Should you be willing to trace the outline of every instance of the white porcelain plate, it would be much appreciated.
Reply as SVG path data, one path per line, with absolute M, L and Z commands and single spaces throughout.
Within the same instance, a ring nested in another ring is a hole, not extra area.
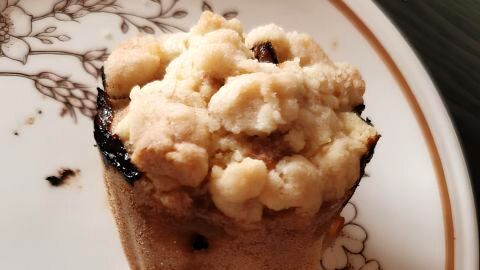
M 196 1 L 148 0 L 138 1 L 116 0 L 0 0 L 0 144 L 2 153 L 0 160 L 2 184 L 0 190 L 0 269 L 129 269 L 106 200 L 101 173 L 101 160 L 94 145 L 91 116 L 94 112 L 95 89 L 102 62 L 117 42 L 142 32 L 160 34 L 166 32 L 186 30 L 197 20 L 202 10 L 210 9 L 229 18 L 238 17 L 248 30 L 255 26 L 273 22 L 287 29 L 310 33 L 322 44 L 325 51 L 336 61 L 347 61 L 359 67 L 367 84 L 366 113 L 382 134 L 373 159 L 367 168 L 368 174 L 344 212 L 347 222 L 335 245 L 327 251 L 318 269 L 385 269 L 394 270 L 417 269 L 445 269 L 478 270 L 478 246 L 475 214 L 471 187 L 457 139 L 441 99 L 420 62 L 392 24 L 372 2 L 355 0 L 337 1 L 315 0 L 281 1 Z M 58 175 L 62 169 L 71 169 L 73 174 L 64 185 L 54 186 L 44 179 Z

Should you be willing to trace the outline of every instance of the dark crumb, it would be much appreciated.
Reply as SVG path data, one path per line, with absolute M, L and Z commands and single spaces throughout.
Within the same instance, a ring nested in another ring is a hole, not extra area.
M 67 108 L 63 107 L 60 112 L 60 116 L 63 117 L 67 114 L 68 111 Z
M 96 144 L 94 144 L 93 147 L 97 148 L 99 146 Z
M 49 176 L 45 179 L 53 186 L 61 186 L 61 185 L 66 183 L 66 179 L 67 180 L 77 175 L 80 171 L 81 170 L 64 169 L 60 169 L 58 172 L 58 176 Z
M 44 112 L 41 110 L 39 110 L 36 112 L 40 115 Z
M 19 132 L 17 131 L 15 131 L 14 130 L 13 135 L 18 136 L 19 136 Z
M 208 249 L 209 246 L 208 241 L 206 237 L 200 234 L 194 234 L 192 238 L 192 246 L 193 250 L 199 250 Z
M 260 62 L 265 62 L 277 64 L 279 63 L 277 58 L 276 53 L 271 42 L 266 42 L 255 45 L 252 49 L 254 53 L 254 57 Z
M 29 125 L 33 125 L 35 122 L 35 118 L 33 117 L 28 117 L 25 121 L 26 124 Z
M 338 48 L 338 42 L 335 40 L 334 40 L 331 45 L 332 49 L 334 50 Z

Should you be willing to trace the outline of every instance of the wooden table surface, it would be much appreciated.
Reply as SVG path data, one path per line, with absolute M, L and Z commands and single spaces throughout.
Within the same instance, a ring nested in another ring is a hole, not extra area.
M 440 92 L 449 111 L 457 131 L 468 164 L 477 204 L 477 216 L 480 217 L 480 84 L 480 0 L 376 0 L 375 2 L 379 5 L 397 26 L 413 47 L 430 73 Z

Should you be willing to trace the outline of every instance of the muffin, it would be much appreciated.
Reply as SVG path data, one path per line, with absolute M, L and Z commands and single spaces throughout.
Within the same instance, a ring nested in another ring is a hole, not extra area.
M 358 70 L 348 64 L 332 62 L 317 43 L 307 34 L 288 32 L 273 24 L 259 27 L 245 34 L 238 19 L 227 20 L 210 12 L 204 12 L 196 25 L 187 33 L 168 34 L 159 37 L 144 35 L 124 42 L 115 49 L 105 63 L 104 90 L 99 89 L 94 135 L 105 161 L 104 177 L 109 199 L 131 269 L 318 269 L 322 251 L 335 237 L 342 224 L 339 213 L 355 191 L 380 136 L 370 122 L 361 118 L 365 85 Z

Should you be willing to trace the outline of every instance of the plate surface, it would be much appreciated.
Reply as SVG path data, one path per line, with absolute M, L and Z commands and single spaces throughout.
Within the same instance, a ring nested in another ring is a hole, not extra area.
M 247 31 L 255 26 L 274 22 L 286 29 L 309 33 L 316 38 L 333 61 L 347 61 L 359 67 L 367 84 L 365 114 L 372 120 L 383 136 L 378 145 L 375 156 L 367 168 L 368 174 L 343 212 L 347 222 L 335 245 L 327 251 L 320 265 L 320 269 L 457 269 L 478 270 L 478 238 L 471 187 L 457 139 L 443 104 L 426 72 L 412 51 L 395 28 L 375 5 L 368 1 L 273 1 L 196 1 L 148 0 L 138 1 L 116 0 L 25 0 L 15 1 L 0 0 L 0 105 L 1 146 L 4 153 L 1 158 L 3 184 L 0 190 L 0 269 L 128 269 L 105 195 L 101 173 L 101 161 L 93 141 L 91 116 L 94 112 L 95 89 L 102 62 L 117 42 L 142 32 L 161 34 L 166 32 L 187 30 L 198 18 L 202 10 L 212 10 L 229 18 L 239 17 Z M 59 174 L 62 169 L 70 169 L 76 174 L 60 186 L 52 186 L 45 178 Z

